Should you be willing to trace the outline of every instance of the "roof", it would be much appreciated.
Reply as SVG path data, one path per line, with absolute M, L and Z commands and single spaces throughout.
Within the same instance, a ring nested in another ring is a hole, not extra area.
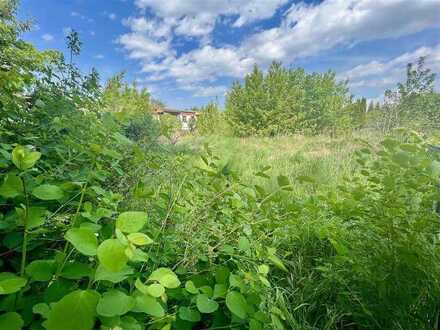
M 157 110 L 156 108 L 156 113 L 168 113 L 177 114 L 181 113 L 196 114 L 196 115 L 199 114 L 195 111 L 189 110 L 183 110 L 167 108 L 158 108 Z

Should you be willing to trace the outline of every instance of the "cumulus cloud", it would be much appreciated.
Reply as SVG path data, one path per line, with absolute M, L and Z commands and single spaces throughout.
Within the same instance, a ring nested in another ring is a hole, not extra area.
M 291 64 L 297 59 L 318 54 L 322 51 L 344 46 L 349 47 L 362 42 L 382 39 L 397 38 L 440 26 L 438 15 L 440 8 L 440 0 L 325 0 L 319 3 L 309 4 L 284 0 L 223 0 L 211 1 L 189 0 L 185 1 L 135 0 L 136 5 L 141 9 L 139 17 L 131 17 L 122 22 L 131 30 L 117 40 L 127 52 L 129 57 L 140 61 L 144 72 L 153 83 L 168 79 L 175 81 L 178 87 L 202 95 L 217 94 L 220 89 L 217 81 L 222 77 L 235 78 L 241 77 L 252 69 L 254 63 L 264 66 L 274 60 L 282 61 L 286 64 Z M 425 52 L 432 56 L 438 53 L 438 48 L 423 48 L 392 60 L 393 64 L 379 61 L 373 61 L 344 73 L 345 77 L 350 78 L 353 86 L 363 87 L 374 82 L 362 73 L 367 72 L 376 76 L 375 84 L 390 85 L 399 79 L 398 67 Z M 241 27 L 247 24 L 271 17 L 280 9 L 284 9 L 278 26 L 248 35 L 239 45 L 214 46 L 212 38 L 216 25 L 220 21 L 232 29 Z M 179 49 L 178 42 L 181 36 L 195 38 L 199 41 L 198 47 L 191 49 Z M 202 83 L 206 84 L 204 91 L 199 88 Z M 384 79 L 378 77 L 387 72 Z
M 440 27 L 438 16 L 440 9 L 440 0 L 365 0 L 359 1 L 337 0 L 327 0 L 318 5 L 310 5 L 303 3 L 293 4 L 287 12 L 280 26 L 256 34 L 247 40 L 243 46 L 246 51 L 255 50 L 254 56 L 260 61 L 265 62 L 273 60 L 290 60 L 315 54 L 320 51 L 329 49 L 341 45 L 351 45 L 360 42 L 388 38 L 396 38 L 406 35 L 415 33 L 431 27 Z
M 206 1 L 196 0 L 174 1 L 152 0 L 136 0 L 135 2 L 138 7 L 142 9 L 150 9 L 158 16 L 162 18 L 172 17 L 179 20 L 179 27 L 184 24 L 184 27 L 177 29 L 176 33 L 192 36 L 198 36 L 209 33 L 212 31 L 218 18 L 222 16 L 238 16 L 233 23 L 233 27 L 240 27 L 247 23 L 253 22 L 259 20 L 272 17 L 278 8 L 287 3 L 289 0 L 233 0 L 235 1 L 227 0 Z
M 350 86 L 355 88 L 364 87 L 378 87 L 381 89 L 391 87 L 404 80 L 406 72 L 405 69 L 407 64 L 416 62 L 421 57 L 426 57 L 426 65 L 435 72 L 440 72 L 440 43 L 436 46 L 430 47 L 421 47 L 412 52 L 407 52 L 386 61 L 379 61 L 375 60 L 364 64 L 359 65 L 338 75 L 339 79 L 348 79 Z

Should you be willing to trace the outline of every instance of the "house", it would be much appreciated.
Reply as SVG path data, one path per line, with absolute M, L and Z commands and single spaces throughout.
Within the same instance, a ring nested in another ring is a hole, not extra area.
M 192 127 L 192 123 L 194 123 L 197 119 L 197 115 L 198 117 L 199 113 L 191 110 L 180 110 L 161 107 L 156 107 L 154 110 L 155 117 L 160 120 L 160 116 L 164 114 L 167 114 L 172 115 L 177 117 L 181 124 L 181 129 L 185 131 L 189 131 Z

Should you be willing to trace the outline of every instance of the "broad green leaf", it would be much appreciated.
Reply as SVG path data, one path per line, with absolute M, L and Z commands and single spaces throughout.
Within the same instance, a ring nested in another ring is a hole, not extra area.
M 41 200 L 58 200 L 62 198 L 63 198 L 63 193 L 62 189 L 57 186 L 48 184 L 44 184 L 35 188 L 32 192 L 33 195 L 37 198 Z
M 179 317 L 183 320 L 191 322 L 198 322 L 201 320 L 201 316 L 199 312 L 196 310 L 194 310 L 189 307 L 187 307 L 183 306 L 179 308 Z
M 239 238 L 238 245 L 239 249 L 245 252 L 249 252 L 250 250 L 250 243 L 248 239 L 244 236 L 242 236 Z
M 281 175 L 277 177 L 277 181 L 279 186 L 282 187 L 284 187 L 290 185 L 290 181 L 286 176 L 282 175 Z
M 76 262 L 72 262 L 68 263 L 64 266 L 60 275 L 61 277 L 69 279 L 80 279 L 84 277 L 88 277 L 91 276 L 91 269 L 89 264 L 77 262 L 75 261 Z
M 96 309 L 99 299 L 99 295 L 97 292 L 90 290 L 77 290 L 68 294 L 52 306 L 46 325 L 47 330 L 90 330 L 94 328 L 96 313 Z
M 17 168 L 21 170 L 26 170 L 32 168 L 35 164 L 40 158 L 41 157 L 41 153 L 34 151 L 32 151 L 27 148 L 23 146 L 18 146 L 13 149 L 12 154 L 12 161 Z
M 216 282 L 221 284 L 225 284 L 227 283 L 229 278 L 230 272 L 228 268 L 224 266 L 220 266 L 216 268 L 215 275 Z
M 239 288 L 243 290 L 245 286 L 242 278 L 238 275 L 234 274 L 230 274 L 229 279 L 230 285 L 231 287 L 235 287 Z
M 167 288 L 176 288 L 180 286 L 180 281 L 177 276 L 171 269 L 167 268 L 159 268 L 153 272 L 148 279 L 148 281 L 157 281 L 162 285 Z
M 123 233 L 132 233 L 139 232 L 147 222 L 147 213 L 143 212 L 135 211 L 130 211 L 128 212 L 121 213 L 118 217 L 116 221 L 116 228 L 120 229 Z
M 132 243 L 136 245 L 141 246 L 148 245 L 153 243 L 153 240 L 149 237 L 146 235 L 142 233 L 132 233 L 128 235 L 128 240 Z
M 129 316 L 125 316 L 120 319 L 120 324 L 119 324 L 122 329 L 123 330 L 143 330 L 144 328 L 144 327 L 140 325 L 138 321 L 133 317 Z
M 45 318 L 46 320 L 49 316 L 50 312 L 50 308 L 48 304 L 44 303 L 39 303 L 35 305 L 34 305 L 32 309 L 32 310 L 34 314 L 38 314 Z
M 0 187 L 0 196 L 2 196 L 6 198 L 13 198 L 23 194 L 23 184 L 21 178 L 15 175 L 11 174 L 7 174 L 5 177 L 3 184 Z
M 152 316 L 157 317 L 162 317 L 165 315 L 165 311 L 161 304 L 157 301 L 157 299 L 148 295 L 140 295 L 136 297 L 136 304 L 132 311 L 135 312 L 145 313 Z
M 211 299 L 205 294 L 199 294 L 196 300 L 196 304 L 198 309 L 201 313 L 205 313 L 207 314 L 215 312 L 218 308 L 219 306 L 217 302 Z
M 188 281 L 185 283 L 185 287 L 186 291 L 192 294 L 198 294 L 199 292 L 198 290 L 192 281 Z
M 138 277 L 135 281 L 135 286 L 140 292 L 144 294 L 148 294 L 148 286 L 143 283 L 142 282 Z
M 95 273 L 95 281 L 101 281 L 103 280 L 108 281 L 114 283 L 118 283 L 126 279 L 131 275 L 135 272 L 134 271 L 131 267 L 127 266 L 125 266 L 119 271 L 115 272 L 107 270 L 104 266 L 100 265 L 98 265 L 98 266 Z
M 125 246 L 116 239 L 107 239 L 98 246 L 97 252 L 98 258 L 101 264 L 110 271 L 117 272 L 121 271 L 126 265 L 128 261 L 128 258 L 125 253 Z
M 52 277 L 56 269 L 55 261 L 51 260 L 35 260 L 30 263 L 26 268 L 26 274 L 32 278 L 32 280 L 37 281 L 49 281 Z
M 27 221 L 27 227 L 28 229 L 32 229 L 40 226 L 44 224 L 45 220 L 45 215 L 47 211 L 48 210 L 43 207 L 30 207 L 29 209 Z
M 67 231 L 65 235 L 65 239 L 71 243 L 79 252 L 87 256 L 95 256 L 97 253 L 98 242 L 97 238 L 93 232 L 93 231 L 87 228 L 72 228 Z
M 19 330 L 23 328 L 24 322 L 19 314 L 15 312 L 9 312 L 1 315 L 0 316 L 0 329 L 3 330 Z
M 96 309 L 98 314 L 102 316 L 109 317 L 120 316 L 125 314 L 132 309 L 135 305 L 135 299 L 132 297 L 127 295 L 123 292 L 118 290 L 112 290 L 104 293 L 99 301 Z
M 244 320 L 247 316 L 247 304 L 246 300 L 242 294 L 236 291 L 230 291 L 226 296 L 226 305 L 231 312 L 235 315 Z
M 165 288 L 160 284 L 155 283 L 150 285 L 147 288 L 147 293 L 152 296 L 157 298 L 162 296 L 165 292 Z
M 216 284 L 214 285 L 213 298 L 224 298 L 227 292 L 227 288 L 225 284 Z
M 26 285 L 27 281 L 25 278 L 19 277 L 12 273 L 5 272 L 1 272 L 3 273 L 0 273 L 0 295 L 5 295 L 17 292 L 18 291 L 23 287 Z

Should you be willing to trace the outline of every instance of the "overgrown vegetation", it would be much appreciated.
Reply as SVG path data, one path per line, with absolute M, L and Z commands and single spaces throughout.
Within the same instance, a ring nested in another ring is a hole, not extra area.
M 161 116 L 159 122 L 151 116 L 152 103 L 148 91 L 124 83 L 123 74 L 116 75 L 102 88 L 96 69 L 84 76 L 74 64 L 82 49 L 79 35 L 73 31 L 67 40 L 70 51 L 68 62 L 56 51 L 40 52 L 18 37 L 28 27 L 14 18 L 16 3 L 10 1 L 1 9 L 0 26 L 0 273 L 0 329 L 90 330 L 95 329 L 406 329 L 437 329 L 440 310 L 440 189 L 440 157 L 435 136 L 438 94 L 432 89 L 432 74 L 419 63 L 417 68 L 408 67 L 408 84 L 400 86 L 394 106 L 399 108 L 399 124 L 418 122 L 413 128 L 424 128 L 424 134 L 401 128 L 382 138 L 392 127 L 371 132 L 358 131 L 384 116 L 390 104 L 365 114 L 366 101 L 351 98 L 344 84 L 337 84 L 333 73 L 310 75 L 301 70 L 287 70 L 275 63 L 266 75 L 256 68 L 242 86 L 235 84 L 228 96 L 227 111 L 222 113 L 214 103 L 203 108 L 198 118 L 198 135 L 188 143 L 163 147 L 157 139 L 161 134 L 172 141 L 178 125 L 175 117 Z M 288 135 L 280 137 L 227 138 L 229 121 L 235 135 Z M 329 134 L 312 137 L 291 135 L 299 132 L 316 135 L 325 131 Z

